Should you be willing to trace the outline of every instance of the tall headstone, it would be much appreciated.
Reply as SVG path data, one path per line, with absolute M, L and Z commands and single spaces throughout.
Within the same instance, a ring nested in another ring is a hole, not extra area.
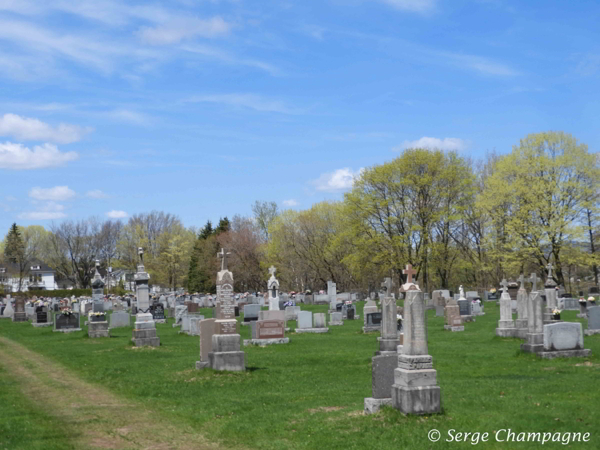
M 13 322 L 25 322 L 28 320 L 27 317 L 25 310 L 25 299 L 22 297 L 18 297 L 15 301 L 15 308 L 12 319 Z
M 588 309 L 588 326 L 584 333 L 589 336 L 589 335 L 600 334 L 600 306 L 593 306 Z
M 523 273 L 519 276 L 520 287 L 517 293 L 517 318 L 515 322 L 515 327 L 517 328 L 516 335 L 524 340 L 526 337 L 528 325 L 527 317 L 528 305 L 527 307 L 528 297 L 527 292 L 524 285 L 525 281 Z
M 279 310 L 279 281 L 275 278 L 276 269 L 273 265 L 269 269 L 270 277 L 267 284 L 268 289 L 269 301 L 269 310 Z
M 454 332 L 459 332 L 464 331 L 464 327 L 462 319 L 460 313 L 460 309 L 458 303 L 454 298 L 450 298 L 444 310 L 446 324 L 444 325 L 444 329 Z
M 398 359 L 398 366 L 394 372 L 395 383 L 392 387 L 392 406 L 405 414 L 424 414 L 439 413 L 441 409 L 441 390 L 436 381 L 437 373 L 432 364 L 432 357 L 428 354 L 426 313 L 423 293 L 419 290 L 412 290 L 407 291 L 404 307 L 403 323 L 404 329 L 404 339 Z
M 382 314 L 381 335 L 378 339 L 379 345 L 379 350 L 372 359 L 372 397 L 364 399 L 364 408 L 366 413 L 375 413 L 384 405 L 391 406 L 392 402 L 391 395 L 392 386 L 394 383 L 394 371 L 397 366 L 398 356 L 397 349 L 400 344 L 397 322 L 397 309 L 396 300 L 390 296 L 383 298 L 381 305 L 382 307 Z
M 95 260 L 95 273 L 92 282 L 92 302 L 103 302 L 104 294 L 104 290 L 105 284 L 102 280 L 102 278 L 99 272 L 99 268 L 100 264 L 99 260 Z
M 148 280 L 149 282 L 149 275 L 145 270 L 143 259 L 143 250 L 140 246 L 138 252 L 140 259 L 134 279 L 136 287 L 137 305 L 137 311 L 132 340 L 136 346 L 160 346 L 160 340 L 157 334 L 156 325 L 153 319 L 152 313 L 150 312 L 149 291 Z
M 221 269 L 217 275 L 217 301 L 220 305 L 214 326 L 215 330 L 212 339 L 212 351 L 208 353 L 208 366 L 215 370 L 222 371 L 245 371 L 245 354 L 241 349 L 241 336 L 237 332 L 237 322 L 235 318 L 235 304 L 233 296 L 233 275 L 227 268 L 227 257 L 229 254 L 223 247 L 217 256 L 221 259 Z
M 530 353 L 537 353 L 543 351 L 543 302 L 541 295 L 538 291 L 534 291 L 529 294 L 527 306 L 528 310 L 528 331 L 526 335 L 526 342 L 521 345 L 521 350 Z
M 512 318 L 512 300 L 508 291 L 508 283 L 505 278 L 501 284 L 503 286 L 500 301 L 500 319 L 498 323 L 498 327 L 496 330 L 496 335 L 502 337 L 514 337 L 516 332 L 515 328 L 515 324 Z
M 547 266 L 548 271 L 548 275 L 546 280 L 544 284 L 544 290 L 546 298 L 546 309 L 544 315 L 544 323 L 551 323 L 553 314 L 552 311 L 558 306 L 557 299 L 557 294 L 556 287 L 557 285 L 552 276 L 552 271 L 553 267 L 550 262 Z

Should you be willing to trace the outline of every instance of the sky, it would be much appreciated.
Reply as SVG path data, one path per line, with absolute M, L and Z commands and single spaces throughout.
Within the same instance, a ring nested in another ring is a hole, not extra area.
M 52 222 L 83 219 L 91 216 L 126 220 L 130 215 L 157 210 L 176 214 L 186 226 L 200 226 L 225 216 L 250 215 L 253 201 L 276 201 L 281 208 L 306 209 L 318 201 L 341 199 L 361 169 L 395 159 L 406 148 L 416 146 L 456 151 L 472 159 L 484 158 L 487 152 L 507 153 L 527 134 L 551 130 L 568 131 L 596 153 L 600 145 L 600 1 L 411 0 L 322 0 L 314 1 L 184 0 L 131 2 L 107 0 L 0 0 L 0 231 L 13 224 L 50 226 Z

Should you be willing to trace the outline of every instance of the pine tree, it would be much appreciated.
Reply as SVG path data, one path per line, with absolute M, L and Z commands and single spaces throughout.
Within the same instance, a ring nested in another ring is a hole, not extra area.
M 22 260 L 25 252 L 25 248 L 21 233 L 16 223 L 13 223 L 6 237 L 6 243 L 4 252 L 5 258 L 15 264 Z
M 215 234 L 221 234 L 221 233 L 229 231 L 230 227 L 230 223 L 229 218 L 225 217 L 221 219 L 220 219 L 217 227 L 215 231 Z

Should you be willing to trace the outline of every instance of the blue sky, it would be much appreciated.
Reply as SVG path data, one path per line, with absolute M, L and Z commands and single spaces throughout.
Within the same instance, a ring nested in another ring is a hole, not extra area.
M 276 201 L 281 207 L 305 208 L 324 199 L 339 199 L 359 169 L 391 160 L 406 146 L 417 145 L 459 150 L 465 157 L 480 158 L 490 149 L 504 154 L 526 134 L 554 129 L 570 132 L 596 152 L 600 144 L 600 32 L 600 2 L 586 1 L 414 0 L 218 1 L 121 2 L 108 0 L 0 0 L 0 229 L 7 230 L 11 223 L 49 225 L 52 220 L 77 219 L 92 216 L 124 218 L 136 213 L 161 210 L 179 215 L 187 226 L 201 226 L 209 219 L 248 213 L 254 200 Z

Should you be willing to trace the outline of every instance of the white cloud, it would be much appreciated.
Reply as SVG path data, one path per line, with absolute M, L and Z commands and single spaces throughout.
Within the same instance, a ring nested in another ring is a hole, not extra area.
M 406 11 L 419 13 L 424 14 L 429 13 L 435 10 L 437 2 L 437 0 L 378 0 L 391 6 L 396 9 Z
M 289 207 L 294 207 L 299 205 L 299 202 L 294 199 L 288 199 L 290 200 L 285 200 L 282 202 L 284 206 Z
M 117 210 L 112 210 L 106 213 L 107 218 L 108 217 L 114 219 L 126 218 L 129 216 L 128 215 L 125 211 Z
M 230 32 L 232 25 L 223 20 L 221 17 L 214 17 L 210 19 L 188 18 L 179 17 L 171 19 L 165 23 L 152 27 L 141 27 L 139 31 L 139 36 L 142 41 L 149 44 L 158 45 L 174 44 L 186 39 L 197 37 L 211 38 L 226 35 Z
M 61 123 L 56 128 L 35 118 L 28 118 L 13 114 L 8 113 L 0 118 L 0 136 L 10 136 L 17 139 L 22 140 L 47 141 L 62 144 L 66 144 L 78 141 L 87 133 L 91 132 L 91 128 L 83 128 L 78 126 Z
M 144 114 L 129 110 L 123 109 L 119 109 L 111 112 L 108 114 L 113 118 L 125 122 L 137 125 L 146 125 L 149 121 L 148 117 Z
M 42 220 L 53 220 L 60 219 L 66 217 L 66 214 L 62 212 L 40 211 L 34 211 L 30 212 L 25 212 L 18 215 L 18 218 L 24 220 L 35 220 L 33 221 Z
M 90 198 L 99 199 L 108 198 L 108 195 L 106 194 L 102 191 L 98 189 L 94 190 L 93 190 L 86 192 L 86 196 Z
M 75 197 L 76 193 L 67 186 L 58 186 L 51 188 L 45 188 L 35 187 L 31 189 L 29 193 L 29 197 L 38 200 L 63 201 L 68 200 Z
M 56 146 L 48 143 L 38 146 L 33 147 L 33 150 L 20 144 L 8 142 L 0 143 L 0 168 L 18 170 L 36 169 L 61 166 L 70 161 L 76 160 L 79 155 L 75 152 L 60 152 Z
M 318 179 L 313 181 L 312 183 L 317 190 L 327 192 L 338 192 L 351 189 L 356 178 L 361 174 L 363 170 L 362 168 L 355 172 L 354 172 L 349 168 L 343 168 L 331 172 L 322 174 Z
M 436 149 L 448 151 L 463 151 L 466 147 L 466 143 L 462 139 L 456 138 L 446 138 L 442 139 L 431 137 L 424 137 L 413 141 L 404 141 L 401 146 L 395 148 L 395 150 L 403 150 L 409 148 L 419 148 Z
M 299 111 L 290 109 L 278 100 L 271 100 L 255 94 L 237 94 L 221 94 L 194 96 L 188 99 L 187 102 L 204 102 L 222 104 L 238 108 L 247 108 L 262 112 L 272 112 L 288 114 L 294 114 L 299 113 Z
M 5 200 L 11 202 L 16 201 L 17 199 L 16 197 L 9 195 L 5 197 Z

